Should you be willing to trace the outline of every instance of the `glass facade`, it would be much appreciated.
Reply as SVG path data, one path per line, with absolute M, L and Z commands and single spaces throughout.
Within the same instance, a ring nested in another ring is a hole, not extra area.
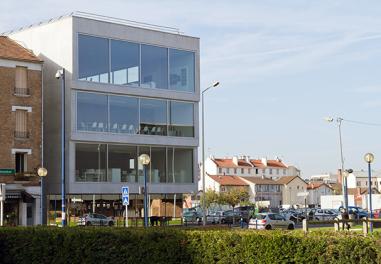
M 194 91 L 194 84 L 195 80 L 194 69 L 195 68 L 194 55 L 192 52 L 185 51 L 172 49 L 169 49 L 170 81 L 170 89 L 174 90 L 192 92 Z
M 109 43 L 107 39 L 103 38 L 96 37 L 84 35 L 79 35 L 78 38 L 78 76 L 80 80 L 84 80 L 94 82 L 109 83 Z
M 78 79 L 86 81 L 117 84 L 118 85 L 126 85 L 136 87 L 164 89 L 187 92 L 194 92 L 195 88 L 195 53 L 190 51 L 186 51 L 150 45 L 97 37 L 79 34 L 78 37 Z
M 121 182 L 144 183 L 144 174 L 143 167 L 138 161 L 138 156 L 142 154 L 147 154 L 151 157 L 151 161 L 147 170 L 147 180 L 151 183 L 193 183 L 193 149 L 183 148 L 143 146 L 104 144 L 82 143 L 76 143 L 76 154 L 75 158 L 76 162 L 75 169 L 77 182 L 110 182 L 119 183 Z
M 185 137 L 194 137 L 194 104 L 177 101 L 154 99 L 144 99 L 128 96 L 115 96 L 93 93 L 77 92 L 77 131 L 103 132 L 150 135 Z

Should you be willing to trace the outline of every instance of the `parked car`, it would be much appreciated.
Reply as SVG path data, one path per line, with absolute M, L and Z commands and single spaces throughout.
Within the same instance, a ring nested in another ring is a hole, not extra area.
M 202 218 L 203 218 L 202 214 L 195 211 L 188 211 L 183 213 L 183 223 L 188 224 L 188 223 L 192 223 L 201 224 L 202 222 Z
M 208 220 L 211 220 L 209 221 L 215 224 L 218 224 L 225 223 L 225 218 L 226 216 L 225 211 L 218 211 L 210 213 L 209 217 L 208 215 Z
M 104 215 L 100 214 L 92 213 L 88 213 L 90 214 L 86 214 L 79 218 L 78 225 L 83 226 L 113 226 L 115 223 L 115 221 L 113 217 L 108 217 Z
M 224 215 L 224 217 L 221 221 L 222 224 L 226 223 L 227 224 L 239 223 L 240 220 L 242 216 L 241 215 L 238 211 L 228 210 L 229 211 L 225 211 L 223 215 Z
M 326 209 L 318 209 L 314 211 L 313 219 L 318 221 L 323 220 L 334 220 L 338 215 L 334 212 L 330 210 Z
M 360 207 L 354 206 L 348 206 L 348 211 L 349 215 L 353 214 L 355 217 L 355 219 L 360 219 L 368 217 L 368 212 Z M 340 206 L 339 209 L 339 211 L 344 207 L 342 206 Z
M 255 229 L 265 229 L 267 230 L 279 228 L 292 230 L 296 227 L 295 226 L 294 222 L 290 220 L 286 220 L 281 214 L 271 213 L 261 213 L 257 214 L 255 219 L 250 219 L 248 228 Z

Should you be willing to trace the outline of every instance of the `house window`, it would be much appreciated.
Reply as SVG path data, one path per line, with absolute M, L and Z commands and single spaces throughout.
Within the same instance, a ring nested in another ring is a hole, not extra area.
M 21 173 L 26 171 L 27 169 L 27 153 L 15 153 L 15 169 L 16 173 Z
M 266 173 L 266 169 L 262 169 L 262 173 L 265 174 Z
M 219 175 L 220 174 L 222 174 L 222 168 L 218 168 Z
M 226 173 L 229 174 L 230 173 L 230 169 L 228 168 L 226 168 Z
M 299 190 L 299 186 L 297 186 L 298 191 Z
M 238 169 L 234 168 L 234 174 L 237 174 L 237 170 Z
M 359 181 L 357 181 L 357 186 L 361 186 L 361 182 Z
M 258 169 L 255 169 L 255 174 L 258 174 Z
M 29 137 L 27 129 L 27 111 L 25 110 L 16 110 L 15 113 L 16 118 L 15 119 L 16 123 L 15 130 L 15 137 L 18 138 L 27 138 Z
M 276 174 L 279 175 L 279 169 L 276 169 Z
M 241 168 L 241 174 L 244 174 L 244 168 Z
M 272 174 L 272 169 L 270 167 L 269 172 L 269 174 Z
M 286 169 L 283 169 L 283 175 L 286 175 Z
M 251 174 L 251 170 L 252 169 L 248 168 L 248 174 Z
M 16 66 L 15 77 L 15 94 L 20 95 L 28 95 L 29 93 L 27 87 L 27 69 L 26 67 Z
M 220 189 L 221 192 L 225 192 L 226 191 L 225 186 L 221 186 Z

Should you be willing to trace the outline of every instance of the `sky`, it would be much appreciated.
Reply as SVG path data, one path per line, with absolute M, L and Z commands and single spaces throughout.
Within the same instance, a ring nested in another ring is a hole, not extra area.
M 205 93 L 205 143 L 207 154 L 219 157 L 238 155 L 249 155 L 253 157 L 281 158 L 287 163 L 299 167 L 304 178 L 323 173 L 334 172 L 340 167 L 340 150 L 337 124 L 325 122 L 324 117 L 329 116 L 370 123 L 381 124 L 381 0 L 330 0 L 310 1 L 302 0 L 235 1 L 225 0 L 214 1 L 190 0 L 136 0 L 81 0 L 50 1 L 44 0 L 1 0 L 0 5 L 0 33 L 5 31 L 75 11 L 88 12 L 120 18 L 178 28 L 187 35 L 199 37 L 201 45 L 201 89 L 207 88 L 215 79 L 221 82 L 220 86 Z M 364 153 L 371 152 L 375 155 L 374 169 L 381 169 L 381 125 L 364 125 L 343 121 L 342 130 L 345 167 L 359 170 L 368 168 L 363 159 Z

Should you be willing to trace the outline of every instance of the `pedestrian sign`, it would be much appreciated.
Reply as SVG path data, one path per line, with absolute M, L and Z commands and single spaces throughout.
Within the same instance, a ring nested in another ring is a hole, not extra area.
M 127 196 L 125 197 L 123 197 L 122 202 L 123 200 L 123 205 L 129 205 L 129 197 Z
M 124 186 L 123 188 L 122 186 L 122 197 L 129 196 L 129 187 L 128 186 Z

